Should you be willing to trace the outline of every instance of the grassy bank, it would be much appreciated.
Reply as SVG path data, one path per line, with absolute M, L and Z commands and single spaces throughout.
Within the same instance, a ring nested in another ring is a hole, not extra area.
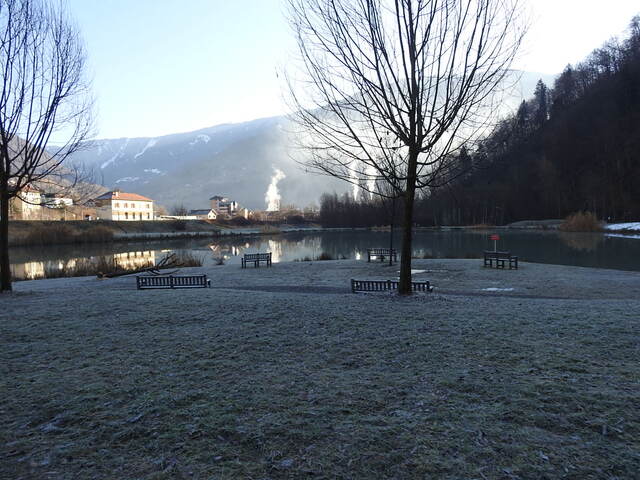
M 0 297 L 0 390 L 0 439 L 5 451 L 0 467 L 0 478 L 193 479 L 279 478 L 596 479 L 633 479 L 640 470 L 640 420 L 637 414 L 640 368 L 638 343 L 638 273 L 525 264 L 516 272 L 480 268 L 478 261 L 415 261 L 442 293 L 403 299 L 380 295 L 352 295 L 335 289 L 351 277 L 393 276 L 395 268 L 348 261 L 278 264 L 271 268 L 245 269 L 227 265 L 207 269 L 213 284 L 226 288 L 188 291 L 135 291 L 133 279 L 70 279 L 20 283 L 15 295 Z M 486 286 L 511 286 L 519 296 L 478 294 Z
M 220 232 L 220 227 L 204 221 L 155 221 L 133 222 L 100 220 L 96 221 L 10 221 L 9 246 L 20 246 L 107 242 L 112 241 L 123 235 L 138 235 L 142 237 L 147 234 L 167 234 L 192 232 L 204 234 L 210 233 L 214 235 Z

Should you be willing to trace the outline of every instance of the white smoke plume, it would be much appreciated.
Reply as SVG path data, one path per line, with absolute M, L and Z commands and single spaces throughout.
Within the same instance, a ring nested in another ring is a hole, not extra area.
M 278 211 L 280 208 L 280 204 L 281 196 L 279 193 L 277 185 L 279 181 L 285 178 L 287 176 L 280 170 L 275 168 L 275 172 L 271 179 L 271 182 L 269 186 L 265 195 L 265 199 L 267 206 L 267 211 Z

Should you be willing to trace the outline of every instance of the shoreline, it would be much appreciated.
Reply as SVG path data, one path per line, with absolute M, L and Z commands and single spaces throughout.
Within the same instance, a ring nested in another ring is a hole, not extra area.
M 97 221 L 93 222 L 81 221 L 76 222 L 30 221 L 22 221 L 15 229 L 21 230 L 21 236 L 14 231 L 10 232 L 9 248 L 21 248 L 81 244 L 107 244 L 121 242 L 159 240 L 209 238 L 218 238 L 226 236 L 249 236 L 272 235 L 291 233 L 300 233 L 358 231 L 387 232 L 391 229 L 387 226 L 377 227 L 323 227 L 315 225 L 299 225 L 295 226 L 279 225 L 268 226 L 260 225 L 241 227 L 231 227 L 196 221 L 187 221 L 187 225 L 196 223 L 200 229 L 187 231 L 171 229 L 171 222 L 152 222 L 157 226 L 167 227 L 163 230 L 149 231 L 135 231 L 142 227 L 147 227 L 147 225 L 130 225 L 135 222 L 111 222 Z M 513 224 L 498 226 L 482 225 L 414 227 L 415 232 L 475 231 L 479 232 L 522 231 L 543 231 L 560 232 L 558 220 L 551 221 L 524 221 Z M 61 238 L 57 237 L 52 241 L 45 242 L 46 238 L 32 244 L 24 240 L 31 231 L 52 226 L 63 228 L 69 228 L 69 232 L 64 232 Z M 615 228 L 616 224 L 604 226 L 602 230 L 597 232 L 566 232 L 570 233 L 592 233 L 630 238 L 640 238 L 639 230 L 625 227 Z M 107 235 L 92 236 L 92 231 L 108 229 Z M 126 232 L 125 227 L 138 227 Z
M 412 259 L 412 278 L 417 281 L 428 280 L 434 285 L 436 294 L 446 294 L 485 293 L 489 296 L 509 297 L 515 295 L 522 295 L 526 298 L 589 299 L 640 299 L 640 271 L 530 262 L 522 261 L 519 269 L 507 270 L 483 267 L 481 259 L 436 259 Z M 216 289 L 236 288 L 279 287 L 292 286 L 311 289 L 315 286 L 344 288 L 341 293 L 351 294 L 349 278 L 379 280 L 396 279 L 399 274 L 399 263 L 390 267 L 385 263 L 346 259 L 339 260 L 286 261 L 273 263 L 273 267 L 242 269 L 238 263 L 177 268 L 181 274 L 204 273 L 208 275 Z M 61 285 L 66 282 L 82 284 L 90 288 L 98 281 L 101 286 L 130 282 L 135 286 L 135 276 L 140 274 L 133 273 L 116 278 L 98 279 L 94 276 L 48 278 L 17 281 L 18 291 L 34 284 L 47 289 L 56 287 L 50 281 Z M 246 277 L 251 270 L 255 272 L 254 277 Z M 226 286 L 220 286 L 223 278 Z M 626 285 L 622 291 L 620 282 Z M 252 282 L 244 283 L 248 278 Z

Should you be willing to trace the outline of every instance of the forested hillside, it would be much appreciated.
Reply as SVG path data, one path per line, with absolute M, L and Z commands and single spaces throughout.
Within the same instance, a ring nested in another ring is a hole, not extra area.
M 474 148 L 463 149 L 457 154 L 460 168 L 447 186 L 423 194 L 419 201 L 417 222 L 424 225 L 459 224 L 502 224 L 525 219 L 562 218 L 575 211 L 588 210 L 596 213 L 600 219 L 615 221 L 635 220 L 640 217 L 640 15 L 632 20 L 626 40 L 612 40 L 596 50 L 583 62 L 575 66 L 568 66 L 550 87 L 539 81 L 533 98 L 522 103 L 516 113 L 502 121 L 491 135 Z M 322 203 L 323 217 L 328 224 L 344 224 L 349 210 L 358 210 L 356 223 L 384 223 L 384 204 L 374 199 L 359 205 L 350 198 L 325 196 Z

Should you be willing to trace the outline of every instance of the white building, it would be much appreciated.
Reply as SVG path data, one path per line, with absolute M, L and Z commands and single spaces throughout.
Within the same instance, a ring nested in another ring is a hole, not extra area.
M 210 198 L 211 205 L 211 209 L 215 211 L 216 214 L 231 217 L 235 215 L 238 209 L 238 203 L 229 199 L 225 197 L 219 196 L 214 196 Z
M 29 185 L 27 185 L 20 190 L 15 197 L 10 200 L 10 218 L 25 220 L 39 220 L 41 217 L 41 210 L 42 196 L 41 191 Z
M 128 193 L 118 190 L 114 190 L 97 197 L 94 201 L 96 205 L 97 215 L 100 219 L 131 221 L 143 221 L 154 220 L 153 207 L 153 200 L 134 193 Z
M 189 215 L 191 216 L 195 216 L 197 220 L 215 220 L 218 216 L 214 209 L 199 209 L 197 210 L 193 210 L 189 211 Z

